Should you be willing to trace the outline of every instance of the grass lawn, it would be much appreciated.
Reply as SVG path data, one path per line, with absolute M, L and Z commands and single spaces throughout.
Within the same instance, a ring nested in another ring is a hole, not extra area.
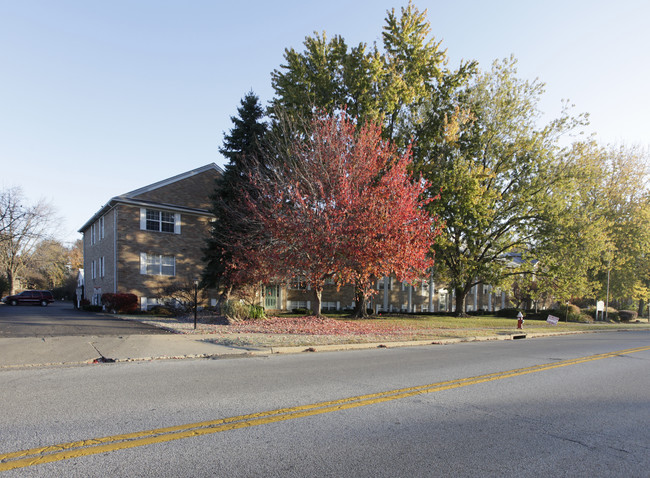
M 183 334 L 201 334 L 208 340 L 226 345 L 257 346 L 280 346 L 373 343 L 384 343 L 423 340 L 438 340 L 451 338 L 492 337 L 517 333 L 516 319 L 487 316 L 474 316 L 465 318 L 431 315 L 388 314 L 364 319 L 353 319 L 340 313 L 320 318 L 291 314 L 282 314 L 262 320 L 244 321 L 228 325 L 211 323 L 207 320 L 200 320 L 197 329 L 193 329 L 191 318 L 167 318 L 143 317 L 136 319 L 167 328 Z M 554 326 L 543 320 L 525 320 L 523 332 L 531 333 L 612 330 L 627 330 L 650 329 L 648 323 L 599 323 L 589 324 L 561 322 Z
M 467 335 L 491 335 L 501 333 L 511 333 L 516 330 L 517 319 L 489 316 L 473 316 L 464 318 L 448 316 L 426 315 L 411 316 L 405 315 L 383 316 L 375 318 L 361 319 L 339 318 L 343 320 L 361 323 L 369 323 L 381 326 L 419 329 L 423 332 L 427 331 L 431 332 L 443 330 L 454 330 L 459 333 L 466 332 L 473 332 Z M 606 323 L 602 322 L 587 324 L 561 321 L 556 325 L 552 325 L 543 320 L 532 320 L 526 319 L 523 326 L 524 331 L 537 332 L 596 330 L 629 329 L 650 328 L 647 323 Z

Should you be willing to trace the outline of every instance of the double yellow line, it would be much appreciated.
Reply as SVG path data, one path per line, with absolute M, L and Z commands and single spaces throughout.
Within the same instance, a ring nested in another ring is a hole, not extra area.
M 650 346 L 646 346 L 539 365 L 455 380 L 447 381 L 330 401 L 307 405 L 190 424 L 98 438 L 18 451 L 0 455 L 0 471 L 26 467 L 51 462 L 182 439 L 316 415 L 370 405 L 399 399 L 487 382 L 613 357 L 650 350 Z

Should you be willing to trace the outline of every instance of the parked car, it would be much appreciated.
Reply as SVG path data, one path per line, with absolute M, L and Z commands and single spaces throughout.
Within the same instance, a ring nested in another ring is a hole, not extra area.
M 19 294 L 8 296 L 2 299 L 5 303 L 13 306 L 21 304 L 29 304 L 45 306 L 55 301 L 50 291 L 38 290 L 26 290 Z

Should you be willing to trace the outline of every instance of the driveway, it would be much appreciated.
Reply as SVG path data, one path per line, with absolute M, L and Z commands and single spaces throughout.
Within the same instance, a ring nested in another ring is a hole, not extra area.
M 55 302 L 46 307 L 36 306 L 10 306 L 0 303 L 0 337 L 27 337 L 80 336 L 85 335 L 106 336 L 166 334 L 170 332 L 155 327 L 137 322 L 114 318 L 107 314 L 99 314 L 75 310 L 70 302 Z

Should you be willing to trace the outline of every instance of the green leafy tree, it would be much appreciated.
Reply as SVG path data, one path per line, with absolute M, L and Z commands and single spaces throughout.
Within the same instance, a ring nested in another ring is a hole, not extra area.
M 530 255 L 539 238 L 541 224 L 561 199 L 556 193 L 558 185 L 570 175 L 557 140 L 580 123 L 566 114 L 542 127 L 538 127 L 539 115 L 538 104 L 544 86 L 537 81 L 530 82 L 516 78 L 516 60 L 512 59 L 494 63 L 490 71 L 476 74 L 470 83 L 461 87 L 442 104 L 439 97 L 431 102 L 425 113 L 425 121 L 416 133 L 419 143 L 415 166 L 432 185 L 430 194 L 441 194 L 441 200 L 431 203 L 430 212 L 440 217 L 445 227 L 434 247 L 439 270 L 448 280 L 455 293 L 456 314 L 464 314 L 466 296 L 474 285 L 482 283 L 498 286 L 509 277 L 532 271 L 534 264 Z M 520 254 L 524 262 L 514 270 L 509 259 L 513 253 Z
M 224 137 L 223 145 L 219 150 L 229 161 L 222 176 L 217 180 L 212 201 L 212 211 L 215 217 L 204 253 L 206 267 L 203 276 L 203 285 L 218 288 L 222 291 L 221 300 L 227 300 L 233 289 L 243 286 L 254 281 L 252 275 L 260 268 L 252 261 L 256 255 L 249 253 L 259 247 L 259 241 L 264 235 L 259 224 L 255 223 L 247 213 L 242 201 L 251 184 L 249 176 L 252 162 L 258 163 L 261 157 L 267 126 L 264 120 L 264 112 L 258 97 L 252 92 L 248 92 L 241 101 L 237 116 L 231 117 L 233 128 Z
M 324 33 L 305 38 L 303 53 L 290 48 L 285 50 L 285 63 L 271 75 L 275 94 L 271 104 L 275 110 L 281 109 L 291 116 L 306 119 L 316 112 L 332 113 L 340 108 L 346 108 L 348 114 L 358 119 L 360 125 L 370 122 L 383 122 L 384 137 L 391 138 L 403 147 L 410 142 L 413 124 L 420 120 L 419 110 L 423 103 L 433 96 L 445 95 L 445 91 L 455 85 L 473 69 L 474 63 L 463 63 L 457 72 L 446 69 L 446 53 L 430 35 L 430 24 L 426 17 L 426 10 L 422 13 L 410 2 L 399 14 L 394 9 L 388 12 L 382 34 L 383 52 L 375 45 L 370 47 L 364 42 L 350 49 L 342 37 L 334 36 L 330 41 Z
M 609 283 L 610 297 L 619 301 L 640 301 L 648 298 L 650 277 L 650 216 L 649 165 L 647 152 L 638 148 L 609 146 L 600 151 L 599 169 L 603 172 L 603 182 L 599 192 L 605 200 L 603 213 L 607 220 L 608 254 L 603 256 L 603 266 L 599 277 L 601 285 L 598 296 L 605 299 L 607 286 L 606 271 L 609 271 Z
M 527 285 L 529 292 L 533 300 L 566 302 L 575 299 L 587 297 L 594 297 L 599 286 L 596 275 L 601 270 L 603 255 L 609 247 L 609 240 L 607 230 L 608 221 L 604 212 L 607 201 L 602 192 L 603 171 L 602 166 L 603 157 L 602 150 L 592 141 L 575 143 L 564 154 L 562 160 L 565 166 L 563 177 L 555 183 L 553 193 L 557 199 L 548 203 L 545 214 L 538 223 L 539 230 L 534 245 L 531 249 L 537 261 L 535 273 L 526 277 L 522 282 L 525 289 Z

